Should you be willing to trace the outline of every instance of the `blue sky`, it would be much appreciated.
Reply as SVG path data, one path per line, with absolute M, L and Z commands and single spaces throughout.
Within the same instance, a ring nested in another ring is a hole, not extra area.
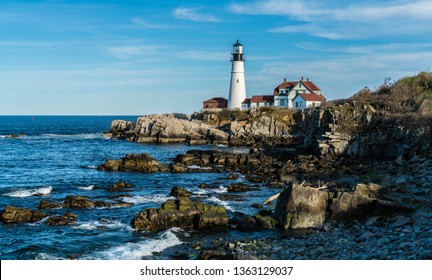
M 220 96 L 227 98 L 230 78 L 230 51 L 237 38 L 244 45 L 246 60 L 245 66 L 247 95 L 269 94 L 285 77 L 289 80 L 299 80 L 301 76 L 308 77 L 318 85 L 328 99 L 347 98 L 365 86 L 372 88 L 379 86 L 387 76 L 394 80 L 428 70 L 432 65 L 432 0 L 362 1 L 323 0 L 199 1 L 82 1 L 13 1 L 1 0 L 0 5 L 0 115 L 15 114 L 34 115 L 38 114 L 133 115 L 174 112 L 190 113 L 201 109 L 203 99 Z

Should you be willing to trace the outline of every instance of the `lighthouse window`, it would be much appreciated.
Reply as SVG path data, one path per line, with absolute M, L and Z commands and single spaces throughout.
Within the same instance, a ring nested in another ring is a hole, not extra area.
M 237 79 L 237 83 L 239 83 L 239 79 Z

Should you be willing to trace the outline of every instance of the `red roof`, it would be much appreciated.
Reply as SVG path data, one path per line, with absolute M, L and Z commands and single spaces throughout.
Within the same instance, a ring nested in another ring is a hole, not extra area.
M 220 97 L 216 97 L 205 101 L 202 102 L 204 103 L 215 103 L 228 102 L 228 100 L 224 98 Z
M 297 94 L 299 95 L 306 101 L 318 101 L 322 102 L 327 100 L 326 99 L 323 95 L 313 93 L 309 94 L 304 93 L 302 94 Z
M 250 101 L 251 102 L 274 102 L 274 96 L 270 95 L 265 95 L 259 96 L 255 95 L 254 97 L 253 95 Z
M 241 103 L 250 103 L 251 102 L 251 98 L 247 98 Z
M 285 89 L 289 88 L 289 89 L 295 86 L 298 82 L 294 81 L 288 81 L 290 82 L 285 81 L 280 84 L 280 85 L 275 88 L 273 94 L 274 96 L 278 96 L 279 94 L 279 90 L 281 89 Z
M 301 81 L 305 86 L 306 87 L 312 92 L 316 91 L 320 91 L 320 87 L 319 89 L 312 81 L 308 81 L 308 80 L 306 81 Z

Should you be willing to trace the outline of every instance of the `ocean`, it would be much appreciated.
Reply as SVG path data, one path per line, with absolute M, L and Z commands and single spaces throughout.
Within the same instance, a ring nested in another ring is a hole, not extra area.
M 254 203 L 260 203 L 280 190 L 262 187 L 255 191 L 237 195 L 242 196 L 242 200 L 223 200 L 220 196 L 226 192 L 225 186 L 230 183 L 248 183 L 242 174 L 237 180 L 223 180 L 229 173 L 188 173 L 184 174 L 156 173 L 150 174 L 98 171 L 96 167 L 107 159 L 116 159 L 131 153 L 148 153 L 161 162 L 168 163 L 178 154 L 191 149 L 216 149 L 239 153 L 247 153 L 249 149 L 208 145 L 191 147 L 183 144 L 162 145 L 133 143 L 104 137 L 103 132 L 108 131 L 112 120 L 118 119 L 134 121 L 137 117 L 131 116 L 0 116 L 0 211 L 9 205 L 36 210 L 40 201 L 44 199 L 60 202 L 68 195 L 81 195 L 93 200 L 109 202 L 118 201 L 133 203 L 131 207 L 80 209 L 62 209 L 42 210 L 50 215 L 60 215 L 69 210 L 78 216 L 76 224 L 69 226 L 48 226 L 45 219 L 36 223 L 18 224 L 0 224 L 0 259 L 30 259 L 171 259 L 174 255 L 187 249 L 196 241 L 207 242 L 229 238 L 241 238 L 252 234 L 233 231 L 213 233 L 187 232 L 175 227 L 161 232 L 136 231 L 129 225 L 132 218 L 144 208 L 158 207 L 169 198 L 170 189 L 174 186 L 181 186 L 199 196 L 206 203 L 225 206 L 231 217 L 236 211 L 251 215 L 258 211 L 250 206 Z M 112 198 L 113 193 L 108 192 L 107 188 L 118 181 L 131 182 L 134 186 L 128 197 Z M 221 186 L 216 189 L 199 189 L 201 183 Z M 259 236 L 267 233 L 254 233 Z

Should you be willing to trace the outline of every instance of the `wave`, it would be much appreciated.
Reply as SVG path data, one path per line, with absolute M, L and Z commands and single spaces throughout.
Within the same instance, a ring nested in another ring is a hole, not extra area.
M 83 139 L 90 139 L 103 138 L 103 134 L 101 133 L 80 133 L 76 134 L 42 134 L 38 136 L 33 136 L 36 137 L 55 138 L 64 138 Z
M 0 135 L 0 138 L 19 138 L 27 136 L 26 134 L 9 134 L 5 135 Z
M 81 166 L 82 168 L 87 169 L 97 169 L 97 166 L 89 165 L 84 165 L 86 166 Z
M 93 185 L 89 185 L 91 186 L 82 187 L 78 187 L 78 189 L 85 190 L 93 190 L 95 186 Z
M 50 194 L 52 190 L 52 187 L 50 186 L 46 187 L 44 187 L 33 189 L 22 189 L 14 191 L 4 194 L 4 196 L 15 197 L 19 197 L 21 198 L 33 196 L 45 196 Z
M 216 197 L 211 197 L 207 199 L 207 201 L 212 202 L 218 205 L 223 206 L 228 210 L 232 212 L 236 211 L 231 207 L 231 205 L 230 207 L 228 202 L 224 201 L 221 200 Z
M 45 253 L 38 253 L 35 258 L 35 260 L 66 260 L 65 258 L 54 256 L 56 255 Z
M 146 239 L 140 242 L 134 243 L 126 243 L 123 245 L 114 247 L 109 249 L 105 251 L 95 253 L 91 256 L 87 256 L 83 259 L 96 259 L 119 260 L 139 260 L 146 256 L 151 256 L 155 252 L 160 252 L 170 247 L 178 245 L 182 243 L 175 233 L 180 230 L 177 228 L 171 228 L 159 234 L 158 237 L 151 239 Z
M 219 186 L 218 188 L 210 188 L 204 189 L 200 189 L 195 193 L 202 195 L 206 194 L 219 193 L 226 193 L 228 189 L 223 186 Z
M 154 203 L 163 203 L 169 199 L 174 197 L 170 197 L 165 195 L 156 195 L 154 196 L 140 196 L 126 197 L 122 198 L 123 201 L 129 203 L 137 204 Z
M 210 170 L 213 168 L 209 167 L 203 167 L 196 165 L 188 165 L 187 167 L 190 169 L 195 169 L 206 170 Z
M 126 231 L 133 231 L 129 224 L 125 224 L 119 221 L 101 220 L 97 220 L 99 221 L 92 221 L 80 224 L 76 226 L 74 226 L 74 229 L 87 230 L 108 229 L 114 229 Z

